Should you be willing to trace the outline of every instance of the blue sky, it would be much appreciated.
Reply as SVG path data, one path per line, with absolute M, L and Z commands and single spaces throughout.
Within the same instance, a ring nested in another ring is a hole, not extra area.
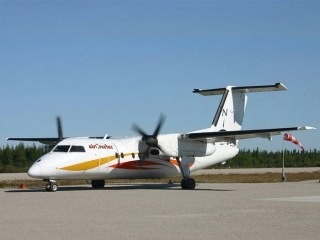
M 243 129 L 286 127 L 306 125 L 320 128 L 320 1 L 137 1 L 28 1 L 0 0 L 0 98 L 1 102 L 0 133 L 0 145 L 7 145 L 6 137 L 52 137 L 57 135 L 54 116 L 61 115 L 65 136 L 102 136 L 107 133 L 113 136 L 130 136 L 135 134 L 130 128 L 134 121 L 147 132 L 152 133 L 161 112 L 167 116 L 162 133 L 182 133 L 209 127 L 221 97 L 205 97 L 191 92 L 195 88 L 219 88 L 229 85 L 240 86 L 273 84 L 280 81 L 287 86 L 288 92 L 254 93 L 249 95 Z M 239 148 L 273 150 L 282 150 L 282 137 L 277 135 L 272 142 L 264 139 L 244 140 L 240 142 Z M 320 149 L 320 130 L 291 132 L 308 149 Z M 298 149 L 294 144 L 285 143 L 287 149 Z

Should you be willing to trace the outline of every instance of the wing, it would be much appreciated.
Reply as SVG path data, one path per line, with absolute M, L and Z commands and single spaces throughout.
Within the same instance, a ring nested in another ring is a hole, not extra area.
M 58 141 L 59 143 L 59 138 L 55 137 L 57 138 L 7 138 L 6 140 L 23 141 L 30 141 L 44 143 L 42 144 L 55 145 Z
M 202 141 L 207 142 L 233 142 L 237 140 L 255 138 L 267 138 L 270 140 L 273 135 L 279 135 L 283 132 L 289 131 L 304 130 L 314 129 L 316 128 L 305 126 L 301 127 L 296 127 L 280 128 L 266 129 L 246 130 L 230 131 L 208 132 L 193 132 L 185 134 L 183 134 L 179 137 L 182 139 L 186 139 Z
M 54 145 L 61 141 L 62 140 L 56 137 L 57 138 L 52 137 L 54 138 L 8 138 L 5 140 L 22 141 L 26 141 L 39 142 L 43 144 L 50 145 Z M 102 136 L 84 137 L 78 137 L 81 138 L 100 139 L 108 139 L 112 137 L 107 135 L 106 136 Z M 66 137 L 62 139 L 65 139 L 69 137 Z

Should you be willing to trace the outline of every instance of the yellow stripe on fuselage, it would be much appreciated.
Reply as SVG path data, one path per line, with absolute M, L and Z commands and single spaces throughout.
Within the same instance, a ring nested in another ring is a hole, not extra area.
M 94 159 L 96 160 L 93 160 L 77 164 L 68 166 L 66 167 L 60 168 L 61 170 L 74 171 L 82 171 L 92 169 L 98 167 L 99 167 L 99 159 Z
M 62 168 L 58 168 L 61 170 L 72 171 L 82 171 L 89 170 L 95 168 L 114 160 L 117 158 L 114 156 L 109 156 L 100 159 L 100 165 L 99 164 L 99 159 L 96 159 L 80 163 L 72 165 L 67 166 Z M 124 156 L 128 156 L 132 154 L 127 153 L 129 154 L 125 154 Z

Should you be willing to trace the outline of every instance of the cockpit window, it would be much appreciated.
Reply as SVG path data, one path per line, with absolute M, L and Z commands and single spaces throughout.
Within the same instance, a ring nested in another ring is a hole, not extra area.
M 85 152 L 85 150 L 83 146 L 72 146 L 70 150 L 70 152 Z
M 53 152 L 68 152 L 68 151 L 70 147 L 70 145 L 57 145 L 53 150 Z

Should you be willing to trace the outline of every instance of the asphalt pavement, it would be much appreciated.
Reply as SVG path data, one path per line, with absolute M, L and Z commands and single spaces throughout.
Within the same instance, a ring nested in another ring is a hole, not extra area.
M 93 189 L 89 186 L 60 186 L 57 192 L 46 192 L 43 187 L 23 190 L 15 189 L 0 189 L 0 239 L 64 240 L 73 239 L 149 239 L 261 239 L 319 239 L 320 233 L 319 223 L 320 209 L 320 183 L 316 181 L 304 181 L 306 182 L 256 183 L 220 183 L 214 184 L 198 183 L 195 190 L 182 190 L 178 184 L 116 184 L 108 185 L 103 189 Z
M 213 174 L 241 174 L 260 173 L 266 173 L 271 172 L 282 173 L 282 168 L 259 168 L 237 169 L 229 169 L 225 168 L 227 169 L 205 169 L 196 171 L 190 174 L 192 175 Z M 28 176 L 27 173 L 0 173 L 0 181 L 3 180 L 29 180 L 33 179 Z M 285 172 L 289 173 L 308 172 L 320 171 L 320 167 L 315 167 L 313 168 L 285 168 Z

